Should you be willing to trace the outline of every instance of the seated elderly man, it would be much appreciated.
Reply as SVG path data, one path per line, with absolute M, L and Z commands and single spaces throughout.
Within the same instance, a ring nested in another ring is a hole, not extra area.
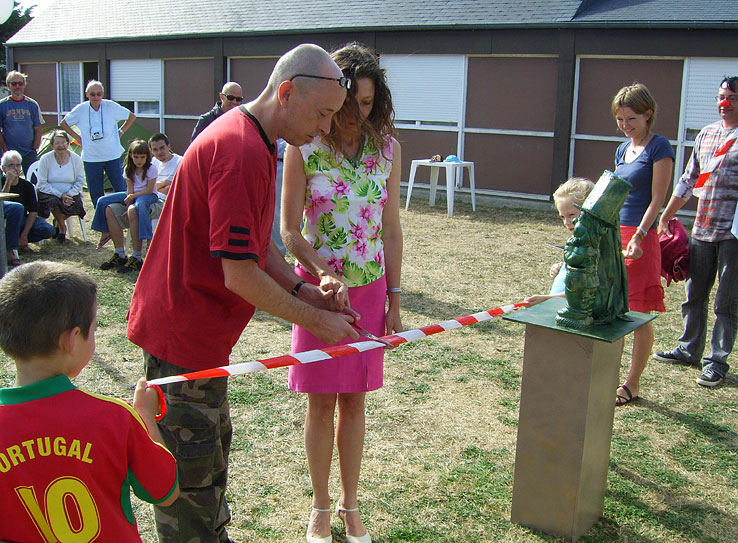
M 35 189 L 32 184 L 22 177 L 22 159 L 20 154 L 16 151 L 11 150 L 4 153 L 0 161 L 0 167 L 3 173 L 2 184 L 2 192 L 18 194 L 17 202 L 23 206 L 23 218 L 18 229 L 14 232 L 6 232 L 8 249 L 26 248 L 30 242 L 36 242 L 50 238 L 55 235 L 55 228 L 50 224 L 38 216 L 39 207 Z M 8 261 L 12 266 L 20 263 L 16 255 Z M 9 217 L 6 229 L 10 227 L 10 218 Z M 12 208 L 9 213 L 14 214 Z

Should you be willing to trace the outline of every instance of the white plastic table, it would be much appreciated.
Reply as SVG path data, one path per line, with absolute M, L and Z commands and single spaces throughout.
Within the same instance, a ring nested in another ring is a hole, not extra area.
M 475 188 L 474 163 L 470 161 L 454 162 L 437 162 L 426 159 L 412 160 L 406 200 L 406 211 L 409 205 L 416 172 L 419 166 L 426 166 L 431 168 L 430 177 L 430 194 L 429 203 L 431 207 L 435 205 L 436 192 L 439 172 L 441 168 L 445 168 L 446 180 L 447 208 L 448 216 L 453 216 L 454 194 L 454 188 L 461 188 L 463 184 L 463 169 L 467 167 L 470 181 L 472 205 L 473 211 L 476 211 L 475 198 Z M 461 174 L 457 177 L 457 171 Z

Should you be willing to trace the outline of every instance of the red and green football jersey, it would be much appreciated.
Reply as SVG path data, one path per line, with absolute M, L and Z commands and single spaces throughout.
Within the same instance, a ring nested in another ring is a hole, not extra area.
M 176 487 L 177 477 L 175 460 L 168 450 L 151 439 L 141 418 L 126 402 L 78 390 L 65 376 L 57 376 L 31 385 L 0 390 L 0 510 L 2 514 L 0 525 L 0 540 L 31 542 L 91 541 L 141 542 L 130 502 L 130 489 L 143 500 L 156 504 L 168 498 Z

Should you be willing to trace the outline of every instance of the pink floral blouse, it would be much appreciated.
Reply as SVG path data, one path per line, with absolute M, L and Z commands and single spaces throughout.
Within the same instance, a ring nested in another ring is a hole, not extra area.
M 385 275 L 382 238 L 382 213 L 387 200 L 386 182 L 392 168 L 393 149 L 391 138 L 383 151 L 379 152 L 370 141 L 366 141 L 355 165 L 340 153 L 336 156 L 322 140 L 318 139 L 300 148 L 304 160 L 307 185 L 302 234 L 317 252 L 349 287 L 362 286 L 370 283 Z

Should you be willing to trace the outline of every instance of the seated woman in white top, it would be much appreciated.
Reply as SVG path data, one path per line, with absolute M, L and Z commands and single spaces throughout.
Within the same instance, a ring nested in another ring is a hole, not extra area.
M 46 218 L 53 214 L 58 232 L 56 236 L 59 242 L 64 243 L 66 236 L 66 225 L 65 220 L 71 216 L 84 217 L 86 213 L 82 201 L 81 192 L 85 179 L 83 162 L 79 156 L 69 150 L 69 136 L 62 130 L 56 130 L 52 136 L 52 144 L 53 152 L 44 154 L 39 161 L 37 188 L 39 205 L 39 216 Z

